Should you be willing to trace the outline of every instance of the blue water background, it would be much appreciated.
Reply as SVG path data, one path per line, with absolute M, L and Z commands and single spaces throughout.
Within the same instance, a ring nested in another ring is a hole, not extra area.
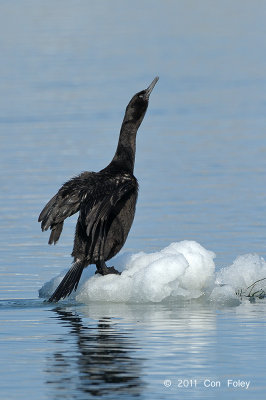
M 56 307 L 45 305 L 38 298 L 38 290 L 42 284 L 69 266 L 76 216 L 69 220 L 56 247 L 47 247 L 48 235 L 41 233 L 37 220 L 40 210 L 64 181 L 83 170 L 99 170 L 110 161 L 114 153 L 125 107 L 132 94 L 146 87 L 157 74 L 161 77 L 151 96 L 149 109 L 138 135 L 135 173 L 140 185 L 136 217 L 124 250 L 132 253 L 157 251 L 174 241 L 195 240 L 216 254 L 216 269 L 230 265 L 239 254 L 254 253 L 266 258 L 266 222 L 265 215 L 266 193 L 266 41 L 266 4 L 262 1 L 200 1 L 114 0 L 18 1 L 0 1 L 0 205 L 1 233 L 0 237 L 1 399 L 36 399 L 141 398 L 145 399 L 190 398 L 265 399 L 265 300 L 253 304 L 246 302 L 235 308 L 216 308 L 198 303 L 165 305 L 69 305 Z M 233 378 L 251 381 L 249 390 L 226 388 L 226 381 Z M 199 386 L 186 389 L 176 387 L 178 378 L 198 379 Z M 205 378 L 221 381 L 222 388 L 208 389 L 201 384 Z M 173 380 L 170 389 L 163 386 L 164 379 Z

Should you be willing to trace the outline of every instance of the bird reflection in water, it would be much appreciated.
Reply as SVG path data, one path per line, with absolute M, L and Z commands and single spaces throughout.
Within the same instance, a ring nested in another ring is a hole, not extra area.
M 75 312 L 60 308 L 55 308 L 56 316 L 64 327 L 70 328 L 68 335 L 64 334 L 60 338 L 55 340 L 58 350 L 53 355 L 48 357 L 46 372 L 48 375 L 47 381 L 48 387 L 53 389 L 53 396 L 58 399 L 83 399 L 85 393 L 87 396 L 98 397 L 105 396 L 109 398 L 113 396 L 122 398 L 127 396 L 136 397 L 140 396 L 145 385 L 141 377 L 143 358 L 136 357 L 134 353 L 137 347 L 128 334 L 120 331 L 116 331 L 113 322 L 110 318 L 102 318 L 96 324 L 94 320 L 91 320 L 91 325 L 86 326 L 83 322 L 81 317 Z

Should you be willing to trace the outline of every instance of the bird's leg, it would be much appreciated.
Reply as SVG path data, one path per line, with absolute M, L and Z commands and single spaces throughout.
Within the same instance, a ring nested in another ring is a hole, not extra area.
M 107 267 L 104 260 L 103 260 L 96 263 L 97 271 L 94 273 L 98 273 L 102 275 L 113 274 L 120 274 L 118 275 L 122 274 L 113 267 Z
M 101 275 L 114 274 L 120 274 L 119 270 L 118 272 L 114 267 L 107 267 L 104 260 L 104 239 L 106 236 L 106 225 L 103 221 L 100 226 L 100 239 L 99 260 L 96 264 L 97 269 L 96 273 L 100 273 Z

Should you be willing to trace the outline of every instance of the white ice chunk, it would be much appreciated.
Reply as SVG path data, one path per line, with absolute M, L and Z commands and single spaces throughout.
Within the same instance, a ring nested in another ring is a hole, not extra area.
M 127 261 L 125 268 L 120 276 L 115 275 L 95 276 L 86 281 L 80 288 L 77 296 L 77 300 L 84 303 L 91 301 L 134 302 L 159 302 L 170 297 L 196 298 L 202 295 L 205 287 L 213 276 L 215 266 L 213 260 L 216 254 L 205 249 L 199 244 L 193 241 L 183 241 L 178 243 L 172 243 L 167 247 L 158 252 L 147 254 L 143 252 L 132 255 Z
M 221 269 L 217 274 L 215 283 L 219 285 L 227 285 L 221 288 L 231 287 L 232 292 L 241 294 L 244 296 L 250 296 L 257 295 L 261 294 L 264 289 L 266 293 L 266 281 L 265 279 L 257 283 L 253 286 L 254 283 L 266 277 L 266 263 L 263 258 L 256 254 L 245 254 L 237 257 L 233 264 L 227 267 Z
M 131 255 L 120 255 L 109 262 L 121 271 L 121 275 L 112 274 L 104 276 L 95 273 L 95 266 L 90 266 L 84 270 L 77 292 L 72 292 L 70 299 L 76 298 L 78 302 L 87 303 L 91 302 L 134 303 L 160 302 L 176 299 L 195 299 L 204 295 L 204 300 L 231 305 L 239 304 L 240 297 L 235 293 L 250 294 L 248 287 L 258 280 L 266 277 L 266 263 L 264 259 L 255 254 L 248 254 L 240 256 L 230 266 L 223 268 L 215 274 L 214 253 L 206 249 L 197 242 L 185 240 L 177 243 L 175 242 L 160 251 L 149 253 L 142 252 Z M 40 297 L 49 298 L 65 275 L 65 271 L 57 277 L 46 283 L 39 291 Z M 251 293 L 266 293 L 266 278 L 252 287 Z

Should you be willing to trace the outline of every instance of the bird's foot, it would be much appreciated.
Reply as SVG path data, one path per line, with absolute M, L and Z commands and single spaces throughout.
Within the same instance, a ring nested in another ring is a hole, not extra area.
M 107 272 L 103 275 L 108 274 L 114 274 L 121 275 L 121 272 L 117 271 L 119 270 L 116 270 L 114 266 L 110 267 L 107 267 Z
M 98 267 L 97 265 L 97 269 L 95 273 L 96 274 L 98 273 L 102 275 L 113 274 L 121 275 L 121 272 L 117 271 L 112 265 L 112 267 L 108 267 L 105 265 Z

